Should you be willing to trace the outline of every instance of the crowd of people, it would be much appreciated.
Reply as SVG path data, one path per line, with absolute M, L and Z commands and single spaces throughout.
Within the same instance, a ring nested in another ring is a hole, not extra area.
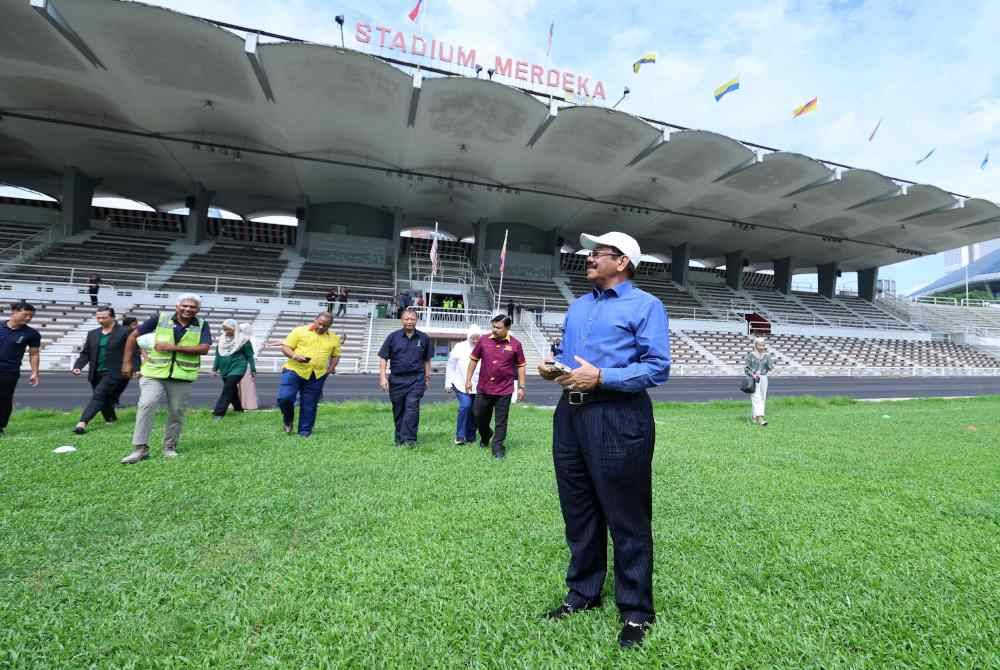
M 614 551 L 615 599 L 623 622 L 618 641 L 624 648 L 640 644 L 656 618 L 653 600 L 652 464 L 656 427 L 647 389 L 667 382 L 671 364 L 668 319 L 661 301 L 631 283 L 641 255 L 638 243 L 627 234 L 614 232 L 599 236 L 581 235 L 581 244 L 587 249 L 586 274 L 594 289 L 573 302 L 566 314 L 562 336 L 538 371 L 541 379 L 560 385 L 562 393 L 553 417 L 552 448 L 554 470 L 570 558 L 566 574 L 567 593 L 561 604 L 545 614 L 557 621 L 599 606 L 608 568 L 607 539 L 609 531 Z M 220 421 L 231 407 L 236 413 L 256 407 L 255 356 L 249 325 L 226 319 L 215 339 L 208 323 L 199 317 L 201 299 L 192 293 L 179 296 L 174 311 L 163 310 L 141 322 L 126 318 L 119 325 L 112 307 L 96 307 L 97 327 L 90 331 L 70 372 L 78 377 L 86 370 L 92 393 L 73 432 L 84 433 L 98 413 L 109 423 L 117 422 L 116 405 L 132 377 L 139 376 L 139 395 L 130 451 L 120 463 L 136 464 L 150 457 L 149 440 L 159 404 L 166 403 L 167 415 L 162 447 L 164 458 L 176 458 L 186 409 L 204 357 L 214 350 L 213 374 L 221 378 L 222 389 L 212 413 Z M 499 460 L 504 460 L 511 399 L 524 400 L 527 392 L 526 359 L 522 344 L 510 333 L 516 306 L 510 305 L 509 313 L 493 316 L 489 334 L 472 325 L 450 352 L 444 387 L 458 399 L 454 444 L 477 443 Z M 294 328 L 280 344 L 285 360 L 276 400 L 285 433 L 311 438 L 324 385 L 340 363 L 342 339 L 331 330 L 334 302 L 345 308 L 348 293 L 339 290 L 328 295 L 328 307 L 309 324 Z M 431 375 L 432 339 L 417 328 L 419 303 L 411 305 L 401 296 L 397 304 L 401 327 L 388 335 L 379 350 L 379 384 L 392 403 L 395 447 L 415 448 L 418 442 L 420 406 Z M 31 385 L 39 383 L 40 334 L 29 325 L 35 310 L 26 301 L 13 304 L 9 319 L 0 325 L 0 434 L 7 425 L 24 353 L 29 353 Z M 752 421 L 764 426 L 767 378 L 775 363 L 761 337 L 745 359 L 745 371 L 756 383 L 752 403 Z

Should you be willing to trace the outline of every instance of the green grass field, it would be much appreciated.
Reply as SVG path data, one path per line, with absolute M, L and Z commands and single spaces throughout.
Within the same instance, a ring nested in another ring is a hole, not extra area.
M 0 448 L 0 668 L 586 668 L 591 667 L 1000 668 L 1000 398 L 872 404 L 799 398 L 771 401 L 767 429 L 748 425 L 746 404 L 658 405 L 654 475 L 655 587 L 659 620 L 642 649 L 622 652 L 616 646 L 618 623 L 609 576 L 603 609 L 551 624 L 539 616 L 561 601 L 567 556 L 550 457 L 551 411 L 527 407 L 512 409 L 508 459 L 497 463 L 476 447 L 452 447 L 454 405 L 425 406 L 418 450 L 394 449 L 388 405 L 323 405 L 313 440 L 280 435 L 278 415 L 267 411 L 212 423 L 204 411 L 189 415 L 178 460 L 165 462 L 158 452 L 138 467 L 117 464 L 129 450 L 131 411 L 113 428 L 97 422 L 82 439 L 70 434 L 76 415 L 52 412 L 17 413 Z M 79 447 L 72 455 L 50 453 L 64 443 Z

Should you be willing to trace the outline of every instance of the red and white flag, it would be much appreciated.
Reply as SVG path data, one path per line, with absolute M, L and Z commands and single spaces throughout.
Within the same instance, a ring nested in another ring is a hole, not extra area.
M 416 22 L 422 8 L 423 0 L 417 0 L 416 4 L 413 8 L 408 14 L 409 19 L 414 22 Z
M 429 253 L 432 269 L 432 276 L 437 274 L 438 268 L 438 250 L 437 225 L 436 225 L 434 237 Z
M 500 254 L 500 263 L 499 268 L 501 275 L 504 271 L 505 267 L 505 263 L 507 248 L 507 239 L 509 230 L 505 231 L 505 236 L 504 240 Z

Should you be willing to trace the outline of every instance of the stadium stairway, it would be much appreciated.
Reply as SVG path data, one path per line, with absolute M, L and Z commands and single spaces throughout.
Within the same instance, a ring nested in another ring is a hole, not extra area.
M 214 244 L 214 240 L 205 241 L 197 245 L 192 245 L 183 240 L 177 240 L 167 246 L 166 250 L 171 253 L 170 257 L 162 263 L 158 269 L 149 275 L 149 288 L 154 289 L 160 289 L 189 259 L 193 254 L 204 254 L 209 252 Z
M 301 273 L 305 263 L 305 258 L 301 256 L 289 247 L 282 252 L 281 258 L 287 261 L 287 264 L 277 283 L 282 294 L 289 294 L 294 287 Z

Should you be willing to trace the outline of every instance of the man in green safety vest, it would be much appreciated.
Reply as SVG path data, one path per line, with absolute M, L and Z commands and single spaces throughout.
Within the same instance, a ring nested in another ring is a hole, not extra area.
M 126 342 L 122 366 L 122 376 L 129 379 L 133 373 L 133 354 L 140 336 L 150 333 L 155 333 L 155 345 L 150 349 L 147 360 L 141 367 L 140 393 L 132 442 L 134 450 L 120 462 L 124 464 L 136 464 L 149 456 L 148 441 L 159 403 L 165 398 L 167 402 L 168 415 L 163 444 L 163 455 L 167 458 L 176 457 L 185 409 L 200 368 L 201 356 L 208 353 L 212 345 L 211 331 L 206 321 L 197 318 L 201 303 L 201 298 L 193 294 L 184 294 L 177 299 L 175 312 L 162 311 L 148 319 L 130 334 Z

